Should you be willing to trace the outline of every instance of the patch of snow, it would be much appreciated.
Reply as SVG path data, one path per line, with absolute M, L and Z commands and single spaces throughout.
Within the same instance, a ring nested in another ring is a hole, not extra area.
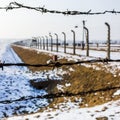
M 59 75 L 63 75 L 68 73 L 69 72 L 65 71 L 61 68 L 57 68 L 53 70 L 57 71 L 58 76 Z
M 72 85 L 70 83 L 66 83 L 65 86 L 68 87 Z
M 62 85 L 57 84 L 57 89 L 60 91 L 64 92 L 64 86 Z
M 115 96 L 120 95 L 120 90 L 117 90 L 113 95 Z
M 73 71 L 71 72 L 75 71 L 71 66 L 69 69 L 69 71 Z

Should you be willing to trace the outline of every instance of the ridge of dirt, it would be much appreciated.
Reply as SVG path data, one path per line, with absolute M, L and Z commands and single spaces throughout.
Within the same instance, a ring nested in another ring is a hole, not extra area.
M 66 74 L 64 74 L 63 77 L 64 81 L 62 82 L 61 83 L 63 90 L 65 93 L 70 93 L 74 96 L 67 97 L 54 98 L 50 104 L 49 107 L 53 107 L 52 108 L 59 103 L 65 102 L 66 101 L 67 103 L 67 99 L 70 99 L 72 101 L 77 102 L 77 100 L 81 98 L 82 100 L 81 104 L 80 102 L 80 107 L 88 107 L 98 105 L 105 103 L 109 101 L 120 99 L 120 95 L 114 96 L 114 93 L 118 90 L 120 89 L 120 77 L 118 76 L 114 77 L 114 75 L 110 73 L 107 73 L 103 70 L 96 70 L 92 68 L 88 68 L 84 66 L 80 65 L 75 65 L 71 66 L 66 66 L 60 67 L 68 73 Z M 12 46 L 12 47 L 14 50 L 23 61 L 23 62 L 31 64 L 45 63 L 52 57 L 47 53 L 39 52 L 35 50 L 25 49 L 19 46 Z M 48 93 L 58 93 L 62 91 L 60 90 L 54 84 L 52 85 L 48 85 Z M 30 70 L 34 72 L 36 71 L 47 70 L 45 69 L 50 70 L 51 68 L 42 67 L 42 68 L 29 67 Z M 65 59 L 60 59 L 61 63 L 63 61 L 68 61 Z M 86 93 L 81 95 L 80 95 L 77 93 Z M 73 71 L 69 70 L 72 69 L 73 69 Z M 75 97 L 74 94 L 75 94 L 76 94 Z

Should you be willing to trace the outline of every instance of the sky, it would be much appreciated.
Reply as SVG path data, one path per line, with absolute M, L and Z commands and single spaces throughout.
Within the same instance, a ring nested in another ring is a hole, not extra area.
M 66 33 L 67 40 L 71 40 L 73 39 L 73 35 L 71 31 L 72 30 L 74 30 L 76 34 L 76 40 L 82 41 L 82 31 L 83 33 L 82 25 L 82 21 L 85 20 L 86 22 L 86 26 L 89 30 L 90 37 L 89 35 L 90 40 L 106 40 L 107 38 L 107 28 L 105 24 L 103 23 L 107 22 L 110 24 L 111 30 L 111 39 L 114 40 L 120 40 L 120 14 L 114 15 L 116 14 L 95 15 L 92 16 L 88 15 L 67 16 L 65 16 L 61 14 L 53 14 L 47 13 L 43 14 L 39 12 L 32 10 L 23 9 L 19 9 L 17 10 L 10 10 L 6 12 L 5 10 L 0 10 L 0 39 L 24 39 L 28 38 L 45 36 L 49 36 L 50 32 L 55 40 L 55 36 L 54 33 L 58 34 L 59 39 L 63 40 L 63 36 L 62 32 Z M 86 12 L 90 10 L 91 8 L 92 12 L 95 12 L 109 10 L 113 10 L 120 11 L 120 0 L 68 0 L 19 0 L 14 0 L 17 2 L 21 3 L 25 5 L 34 6 L 46 6 L 44 7 L 51 10 L 52 9 L 64 11 L 69 10 L 77 10 L 82 12 Z M 14 2 L 11 0 L 1 0 L 0 3 L 0 7 L 7 6 L 10 2 Z M 77 24 L 78 28 L 74 28 Z

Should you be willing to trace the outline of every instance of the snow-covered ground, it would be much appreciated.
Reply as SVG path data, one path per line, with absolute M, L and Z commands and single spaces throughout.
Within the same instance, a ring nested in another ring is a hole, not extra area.
M 120 120 L 120 100 L 116 101 L 113 101 L 105 104 L 94 107 L 88 108 L 79 108 L 77 104 L 78 104 L 80 103 L 75 103 L 68 101 L 67 103 L 63 103 L 61 104 L 59 109 L 55 111 L 54 111 L 51 109 L 47 111 L 41 112 L 43 113 L 38 113 L 31 115 L 21 116 L 8 118 L 8 120 L 49 120 L 47 119 L 54 120 L 98 120 L 95 118 L 98 118 L 103 117 L 107 119 L 101 119 L 104 120 Z
M 4 70 L 0 69 L 0 118 L 4 120 L 28 120 L 26 119 L 33 120 L 48 120 L 46 119 L 60 120 L 64 119 L 65 120 L 96 120 L 97 117 L 108 117 L 108 120 L 120 120 L 120 100 L 107 103 L 106 104 L 90 108 L 79 108 L 78 105 L 83 100 L 81 99 L 76 101 L 79 101 L 74 103 L 70 101 L 66 103 L 61 103 L 56 111 L 51 110 L 53 109 L 48 109 L 48 110 L 41 113 L 37 113 L 29 115 L 23 115 L 22 117 L 21 114 L 25 113 L 30 113 L 38 111 L 40 107 L 48 105 L 48 101 L 45 99 L 41 99 L 35 98 L 34 97 L 41 95 L 48 94 L 43 90 L 37 90 L 30 86 L 29 80 L 31 79 L 38 78 L 45 79 L 46 77 L 45 73 L 43 72 L 39 73 L 39 72 L 33 74 L 25 67 L 18 67 L 14 66 L 10 67 L 4 67 Z M 20 59 L 9 46 L 3 45 L 2 44 L 0 51 L 0 59 L 5 62 L 12 63 L 10 62 L 15 63 L 22 62 Z M 92 59 L 94 58 L 82 56 L 82 57 L 79 56 L 60 53 L 55 53 L 54 51 L 54 54 L 56 54 L 60 57 L 65 57 L 69 59 L 70 60 L 83 60 Z M 60 72 L 55 70 L 53 71 L 48 71 L 51 76 L 52 77 L 56 77 L 56 72 Z M 120 63 L 113 63 L 109 64 L 112 66 L 116 66 L 116 69 L 120 69 Z M 113 59 L 120 59 L 120 54 L 118 51 L 117 55 L 113 54 Z M 14 114 L 20 115 L 20 116 L 11 117 L 7 118 L 2 118 L 4 117 L 11 116 Z M 115 91 L 117 92 L 113 95 L 119 95 L 120 91 Z M 91 54 L 99 55 L 99 52 L 92 53 L 91 51 Z M 17 101 L 13 101 L 19 99 L 23 97 L 23 100 Z M 34 99 L 28 99 L 26 98 L 32 97 Z M 102 56 L 103 52 L 101 52 L 100 56 Z M 83 53 L 85 52 L 81 52 L 81 54 Z M 25 97 L 26 99 L 27 100 L 24 100 Z M 43 51 L 46 52 L 48 51 Z
M 33 79 L 41 78 L 41 80 L 43 80 L 47 79 L 46 75 L 44 72 L 40 72 L 34 73 L 30 72 L 26 67 L 11 66 L 9 67 L 4 67 L 4 69 L 3 71 L 0 67 L 0 118 L 4 117 L 11 116 L 14 114 L 21 115 L 19 114 L 28 113 L 33 113 L 38 111 L 40 107 L 42 107 L 48 105 L 48 100 L 46 99 L 41 99 L 35 97 L 40 96 L 47 94 L 45 90 L 38 90 L 34 88 L 31 86 L 29 81 Z M 21 60 L 14 52 L 9 46 L 4 45 L 0 47 L 0 56 L 1 62 L 10 63 L 19 63 L 23 62 Z M 48 71 L 48 73 L 46 73 L 51 75 L 48 77 L 57 77 L 56 72 L 56 70 L 52 71 Z M 28 99 L 31 98 L 33 99 Z

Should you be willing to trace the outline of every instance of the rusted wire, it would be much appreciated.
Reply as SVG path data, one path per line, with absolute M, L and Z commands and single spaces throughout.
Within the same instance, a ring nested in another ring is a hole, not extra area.
M 96 90 L 84 91 L 76 93 L 66 92 L 51 93 L 50 94 L 42 95 L 34 96 L 30 96 L 24 97 L 24 96 L 17 99 L 11 100 L 6 100 L 0 101 L 0 103 L 4 104 L 8 104 L 11 103 L 25 100 L 29 100 L 37 98 L 42 99 L 51 99 L 63 97 L 67 97 L 78 96 L 85 96 L 85 95 L 94 93 L 98 92 L 102 92 L 111 90 L 120 89 L 120 86 L 113 87 L 109 87 L 108 85 L 108 87 Z
M 109 11 L 107 10 L 106 10 L 102 12 L 90 12 L 93 10 L 88 10 L 87 12 L 75 11 L 66 10 L 66 11 L 52 10 L 47 9 L 44 7 L 33 7 L 24 5 L 17 2 L 13 2 L 9 3 L 10 4 L 6 7 L 0 7 L 0 9 L 5 9 L 6 11 L 10 10 L 23 8 L 37 11 L 43 13 L 49 13 L 56 14 L 71 15 L 97 15 L 109 13 L 114 14 L 120 14 L 120 11 L 115 11 L 114 9 Z
M 100 62 L 104 63 L 113 62 L 120 62 L 120 59 L 115 60 L 109 59 L 95 59 L 91 60 L 82 61 L 74 62 L 68 62 L 60 63 L 59 61 L 50 63 L 48 64 L 34 64 L 20 63 L 0 63 L 0 67 L 2 68 L 8 66 L 24 66 L 39 67 L 58 67 L 65 66 L 66 64 L 66 66 L 78 64 L 87 63 L 95 63 Z

